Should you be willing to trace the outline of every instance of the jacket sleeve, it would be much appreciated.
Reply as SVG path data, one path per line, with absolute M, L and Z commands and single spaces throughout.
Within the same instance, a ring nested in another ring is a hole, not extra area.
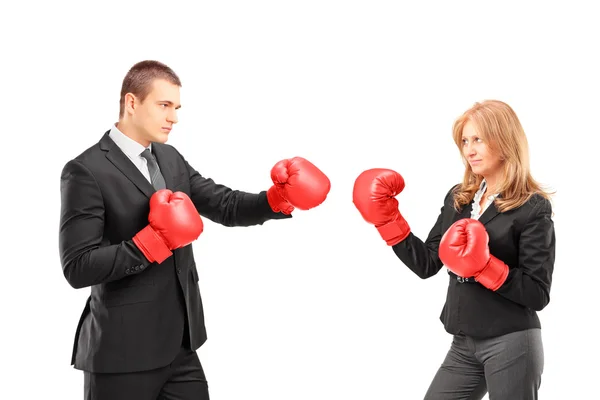
M 445 210 L 446 207 L 452 207 L 452 195 L 455 185 L 447 194 L 444 200 L 444 204 L 441 209 L 437 219 L 427 238 L 424 242 L 411 232 L 406 239 L 393 246 L 392 247 L 394 252 L 401 261 L 420 278 L 425 279 L 433 276 L 437 274 L 443 265 L 438 255 L 439 244 L 443 235 L 442 228 L 442 223 Z
M 268 220 L 293 218 L 292 216 L 273 211 L 268 203 L 266 191 L 255 194 L 233 189 L 221 184 L 215 183 L 212 179 L 204 177 L 197 171 L 179 154 L 187 169 L 190 177 L 190 197 L 200 215 L 222 225 L 230 227 L 261 225 Z
M 103 244 L 104 222 L 104 205 L 101 191 L 91 172 L 83 164 L 76 160 L 71 160 L 62 169 L 60 189 L 61 195 L 61 205 L 59 229 L 59 254 L 64 275 L 69 284 L 75 288 L 81 288 L 120 279 L 130 275 L 142 272 L 150 263 L 137 248 L 131 239 L 118 244 L 112 245 Z
M 550 202 L 546 199 L 541 199 L 533 207 L 521 232 L 519 240 L 519 265 L 515 268 L 511 268 L 507 278 L 501 287 L 495 292 L 506 298 L 537 311 L 541 310 L 550 302 L 550 293 L 555 256 L 555 233 L 552 218 L 552 210 Z

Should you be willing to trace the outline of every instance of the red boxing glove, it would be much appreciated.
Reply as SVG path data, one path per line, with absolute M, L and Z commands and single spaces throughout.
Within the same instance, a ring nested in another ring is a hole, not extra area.
M 150 200 L 150 211 L 148 216 L 149 224 L 134 236 L 133 241 L 147 259 L 151 262 L 161 263 L 172 254 L 172 250 L 186 246 L 198 238 L 203 231 L 203 222 L 190 198 L 183 192 L 174 193 L 167 189 L 162 189 L 153 194 Z
M 326 175 L 314 165 L 305 159 L 300 157 L 295 157 L 290 159 L 285 159 L 275 164 L 271 171 L 271 178 L 274 184 L 267 192 L 267 197 L 270 207 L 276 212 L 280 211 L 285 214 L 289 214 L 296 208 L 303 210 L 308 210 L 317 206 L 324 202 L 330 190 L 331 186 L 330 181 Z
M 490 254 L 488 245 L 489 237 L 483 224 L 477 220 L 469 218 L 465 218 L 454 223 L 446 232 L 441 239 L 439 247 L 439 257 L 449 270 L 461 277 L 474 277 L 476 281 L 492 291 L 496 291 L 505 281 L 508 277 L 509 267 L 503 262 Z
M 366 221 L 374 225 L 377 229 L 381 236 L 390 247 L 402 241 L 408 236 L 411 231 L 408 224 L 399 211 L 398 206 L 398 202 L 395 198 L 405 187 L 404 179 L 400 174 L 392 170 L 388 169 L 375 168 L 362 172 L 355 181 L 353 191 L 353 203 Z

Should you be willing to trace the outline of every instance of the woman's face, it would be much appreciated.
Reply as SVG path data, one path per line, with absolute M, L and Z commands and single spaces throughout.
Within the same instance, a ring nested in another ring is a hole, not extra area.
M 463 129 L 462 141 L 463 149 L 463 153 L 474 173 L 483 176 L 487 181 L 492 180 L 500 174 L 502 170 L 502 161 L 500 155 L 493 153 L 483 139 L 478 134 L 472 122 L 468 120 Z

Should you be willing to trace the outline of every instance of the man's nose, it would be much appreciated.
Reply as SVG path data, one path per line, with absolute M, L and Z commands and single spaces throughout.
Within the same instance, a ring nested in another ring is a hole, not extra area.
M 173 110 L 168 116 L 168 121 L 174 124 L 176 124 L 178 121 L 177 111 Z

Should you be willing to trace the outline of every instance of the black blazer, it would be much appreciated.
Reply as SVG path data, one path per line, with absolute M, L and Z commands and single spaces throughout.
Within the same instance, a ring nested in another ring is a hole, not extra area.
M 180 348 L 186 330 L 186 338 L 194 351 L 206 341 L 202 303 L 198 283 L 198 274 L 191 245 L 175 250 L 173 255 L 161 264 L 149 263 L 133 243 L 132 237 L 148 223 L 149 201 L 155 189 L 108 135 L 108 130 L 98 142 L 64 166 L 61 177 L 61 206 L 59 236 L 60 258 L 65 278 L 73 288 L 91 287 L 91 292 L 77 326 L 71 363 L 78 369 L 96 372 L 128 372 L 152 369 L 166 365 L 172 361 Z M 255 194 L 234 190 L 203 177 L 189 165 L 180 153 L 171 145 L 154 143 L 152 147 L 168 189 L 187 193 L 202 216 L 227 227 L 259 225 L 270 219 L 281 219 L 292 217 L 271 211 L 265 191 Z
M 541 327 L 537 312 L 543 309 L 549 302 L 555 255 L 555 235 L 550 201 L 536 194 L 520 207 L 503 213 L 499 212 L 493 202 L 479 218 L 488 233 L 490 253 L 508 265 L 510 269 L 506 282 L 495 292 L 474 281 L 464 282 L 448 270 L 449 284 L 446 300 L 440 318 L 447 332 L 454 334 L 462 333 L 475 337 L 491 337 L 525 329 Z M 403 241 L 391 247 L 398 258 L 416 274 L 424 279 L 434 276 L 443 266 L 438 255 L 438 249 L 441 238 L 450 226 L 459 219 L 470 218 L 472 205 L 464 206 L 459 214 L 453 208 L 453 187 L 445 197 L 444 204 L 435 224 L 424 243 L 412 233 Z

